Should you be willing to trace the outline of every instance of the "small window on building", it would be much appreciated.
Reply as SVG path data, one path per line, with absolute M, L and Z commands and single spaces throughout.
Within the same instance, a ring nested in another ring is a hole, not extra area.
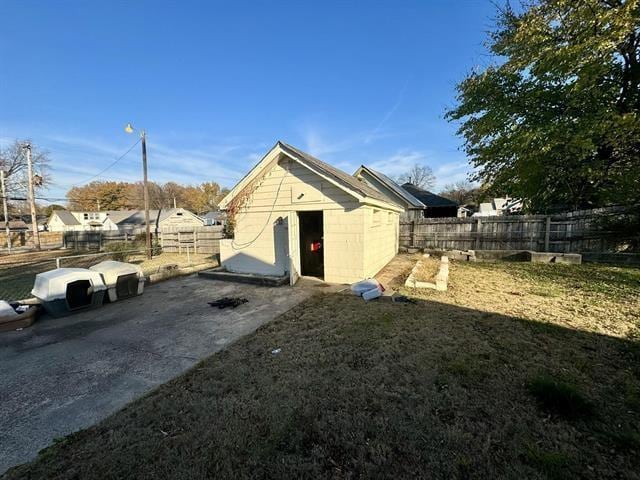
M 184 214 L 181 212 L 177 212 L 176 214 L 177 216 L 181 216 Z
M 84 220 L 88 220 L 89 219 L 89 215 L 88 213 L 84 213 L 83 216 Z
M 381 211 L 376 209 L 374 209 L 373 212 L 373 218 L 372 222 L 373 226 L 376 226 L 381 224 Z

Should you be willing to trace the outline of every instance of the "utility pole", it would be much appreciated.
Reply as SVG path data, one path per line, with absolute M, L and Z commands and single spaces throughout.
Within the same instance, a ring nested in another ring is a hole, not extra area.
M 33 181 L 33 177 L 31 153 L 31 145 L 27 143 L 22 147 L 25 149 L 27 158 L 28 182 L 28 194 L 29 200 L 33 234 L 33 238 L 36 250 L 41 250 L 41 246 L 37 224 L 36 211 L 34 188 Z
M 178 208 L 176 206 L 176 198 L 177 197 L 173 196 L 173 205 L 174 209 Z
M 142 129 L 141 135 L 143 170 L 143 184 L 144 204 L 145 212 L 146 234 L 146 240 L 147 258 L 152 259 L 152 251 L 150 227 L 149 202 L 148 182 L 147 163 L 146 140 L 146 132 Z
M 9 222 L 8 215 L 7 198 L 5 184 L 5 174 L 4 170 L 0 170 L 0 179 L 1 191 L 3 199 L 3 209 L 5 224 L 6 240 L 7 244 L 8 252 L 11 253 L 11 240 Z
M 148 183 L 147 162 L 146 141 L 146 132 L 142 129 L 140 133 L 142 151 L 143 169 L 143 192 L 146 229 L 146 255 L 148 259 L 152 259 L 152 251 L 150 225 Z M 135 130 L 130 122 L 128 123 L 125 128 L 125 132 L 132 134 Z

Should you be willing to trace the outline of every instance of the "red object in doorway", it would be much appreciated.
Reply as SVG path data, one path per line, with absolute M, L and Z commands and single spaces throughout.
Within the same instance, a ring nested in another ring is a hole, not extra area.
M 310 246 L 310 251 L 313 252 L 319 251 L 321 248 L 321 242 L 312 242 Z

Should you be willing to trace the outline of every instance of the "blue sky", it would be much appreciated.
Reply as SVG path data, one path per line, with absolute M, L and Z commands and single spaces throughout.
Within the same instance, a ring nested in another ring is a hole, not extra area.
M 483 44 L 495 13 L 489 0 L 360 1 L 228 1 L 111 1 L 107 2 L 2 0 L 0 6 L 3 27 L 0 31 L 0 142 L 6 143 L 16 138 L 29 138 L 51 152 L 53 184 L 45 195 L 63 198 L 70 185 L 84 182 L 126 151 L 137 140 L 122 129 L 128 121 L 147 130 L 151 181 L 194 183 L 212 180 L 230 187 L 280 138 L 351 173 L 363 163 L 395 176 L 415 162 L 431 166 L 437 177 L 437 187 L 464 178 L 469 169 L 455 126 L 443 120 L 444 111 L 455 103 L 455 84 L 475 66 L 484 66 L 490 61 Z M 97 179 L 140 180 L 140 155 L 138 147 Z

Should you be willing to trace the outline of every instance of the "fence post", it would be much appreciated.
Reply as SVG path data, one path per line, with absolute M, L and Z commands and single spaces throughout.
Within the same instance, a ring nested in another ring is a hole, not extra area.
M 181 240 L 180 231 L 178 231 L 177 234 L 178 252 L 180 255 L 181 251 Z
M 480 238 L 482 226 L 482 221 L 480 217 L 477 217 L 476 226 L 476 235 L 474 245 L 474 250 L 478 250 L 481 245 L 481 238 Z
M 545 235 L 544 240 L 544 244 L 545 252 L 549 252 L 550 236 L 551 220 L 551 216 L 548 215 L 546 218 Z
M 195 228 L 194 229 L 193 233 L 194 249 L 194 254 L 197 254 L 197 234 Z
M 416 235 L 415 228 L 415 223 L 416 225 L 415 219 L 412 219 L 411 224 L 411 246 L 414 247 L 416 246 L 415 239 Z

